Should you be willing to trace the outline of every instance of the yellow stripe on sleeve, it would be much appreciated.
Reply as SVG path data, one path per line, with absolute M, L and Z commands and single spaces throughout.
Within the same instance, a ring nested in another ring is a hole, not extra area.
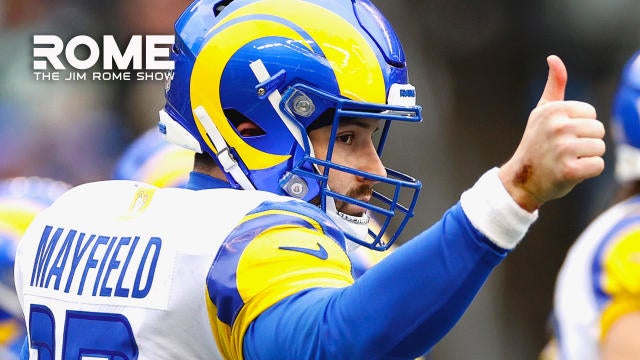
M 229 352 L 228 356 L 235 359 L 242 359 L 242 347 L 244 336 L 251 322 L 270 307 L 286 297 L 307 289 L 322 287 L 327 288 L 340 288 L 348 286 L 354 282 L 351 272 L 351 264 L 344 250 L 332 239 L 314 230 L 303 228 L 293 228 L 283 225 L 269 230 L 261 234 L 248 245 L 241 256 L 237 271 L 238 290 L 245 303 L 234 322 L 228 342 L 224 347 Z M 326 250 L 326 259 L 304 252 L 304 249 L 315 251 Z
M 626 233 L 616 241 L 612 242 L 603 257 L 603 272 L 600 276 L 600 280 L 604 291 L 611 299 L 604 308 L 601 317 L 601 326 L 600 340 L 603 340 L 608 331 L 617 319 L 626 314 L 640 310 L 640 229 L 635 229 Z

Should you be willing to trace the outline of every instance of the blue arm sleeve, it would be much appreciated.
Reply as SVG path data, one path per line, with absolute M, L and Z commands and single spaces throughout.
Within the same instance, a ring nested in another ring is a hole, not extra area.
M 447 212 L 439 222 L 401 247 L 358 279 L 354 285 L 341 289 L 316 288 L 298 293 L 282 300 L 260 315 L 251 325 L 245 335 L 243 351 L 245 359 L 412 359 L 426 352 L 448 332 L 463 314 L 492 270 L 506 255 L 508 251 L 496 247 L 472 226 L 458 203 Z

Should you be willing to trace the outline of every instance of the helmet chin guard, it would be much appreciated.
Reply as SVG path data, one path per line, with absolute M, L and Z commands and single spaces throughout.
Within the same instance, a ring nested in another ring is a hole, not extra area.
M 348 250 L 353 250 L 355 244 L 359 245 L 364 242 L 368 235 L 370 217 L 365 212 L 362 216 L 358 217 L 352 215 L 348 215 L 340 212 L 336 209 L 335 202 L 333 198 L 326 199 L 326 206 L 325 211 L 330 218 L 344 231 L 350 241 L 347 245 Z M 352 240 L 357 239 L 361 241 Z
M 303 84 L 295 84 L 282 97 L 280 105 L 282 112 L 302 123 L 295 111 L 295 98 L 302 95 L 315 103 L 330 103 L 335 112 L 331 123 L 325 125 L 332 127 L 326 159 L 319 159 L 312 154 L 313 147 L 308 137 L 304 137 L 305 143 L 304 148 L 310 149 L 302 160 L 292 168 L 291 173 L 308 183 L 320 183 L 318 194 L 321 207 L 345 232 L 348 239 L 360 245 L 379 250 L 385 250 L 395 241 L 411 217 L 421 189 L 421 182 L 393 169 L 386 168 L 387 176 L 382 176 L 341 165 L 331 161 L 337 130 L 341 120 L 345 118 L 375 118 L 384 120 L 377 151 L 381 157 L 391 123 L 395 121 L 416 122 L 421 121 L 421 108 L 416 106 L 396 105 L 385 105 L 356 102 L 340 98 Z M 329 170 L 352 174 L 378 182 L 374 187 L 371 202 L 366 202 L 332 191 L 328 185 Z M 346 202 L 366 209 L 366 213 L 359 217 L 341 213 L 336 209 L 335 200 Z M 368 217 L 374 217 L 381 225 L 381 229 L 377 231 L 368 226 Z M 397 223 L 390 222 L 395 216 Z M 385 190 L 374 190 L 381 187 Z M 390 228 L 396 229 L 389 233 Z M 320 168 L 324 169 L 321 173 Z

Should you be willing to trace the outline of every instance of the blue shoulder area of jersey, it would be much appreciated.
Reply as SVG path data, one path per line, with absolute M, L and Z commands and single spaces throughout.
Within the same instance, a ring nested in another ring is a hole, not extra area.
M 382 261 L 362 275 L 352 286 L 341 288 L 314 288 L 299 292 L 281 300 L 265 311 L 252 322 L 244 337 L 243 348 L 245 359 L 257 358 L 270 360 L 303 359 L 413 359 L 425 353 L 449 331 L 463 314 L 492 270 L 509 252 L 495 247 L 470 222 L 458 202 L 433 226 L 402 245 Z
M 333 239 L 344 249 L 346 239 L 342 231 L 321 209 L 316 206 L 306 202 L 296 201 L 288 201 L 275 203 L 271 202 L 265 202 L 252 211 L 247 214 L 250 215 L 272 210 L 276 210 L 286 212 L 298 214 L 313 220 L 322 227 L 322 232 Z
M 344 249 L 346 240 L 343 233 L 331 219 L 322 211 L 309 203 L 291 200 L 287 202 L 264 202 L 246 215 L 256 215 L 242 222 L 232 231 L 221 246 L 207 277 L 207 285 L 211 301 L 217 306 L 217 318 L 231 326 L 241 308 L 245 305 L 237 289 L 237 270 L 241 255 L 246 248 L 258 235 L 271 228 L 285 225 L 313 230 L 319 230 L 334 241 Z

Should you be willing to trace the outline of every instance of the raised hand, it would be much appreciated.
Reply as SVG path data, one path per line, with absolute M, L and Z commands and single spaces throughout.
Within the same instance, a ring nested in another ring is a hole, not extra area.
M 564 100 L 564 96 L 567 79 L 567 71 L 561 59 L 554 55 L 547 57 L 549 69 L 548 79 L 538 105 L 531 112 L 521 141 L 513 156 L 500 168 L 499 177 L 509 193 L 520 206 L 529 211 L 539 208 L 544 202 L 564 196 L 576 185 L 585 179 L 597 176 L 604 170 L 604 161 L 602 157 L 605 151 L 604 135 L 605 131 L 603 124 L 596 119 L 596 109 L 586 102 Z

